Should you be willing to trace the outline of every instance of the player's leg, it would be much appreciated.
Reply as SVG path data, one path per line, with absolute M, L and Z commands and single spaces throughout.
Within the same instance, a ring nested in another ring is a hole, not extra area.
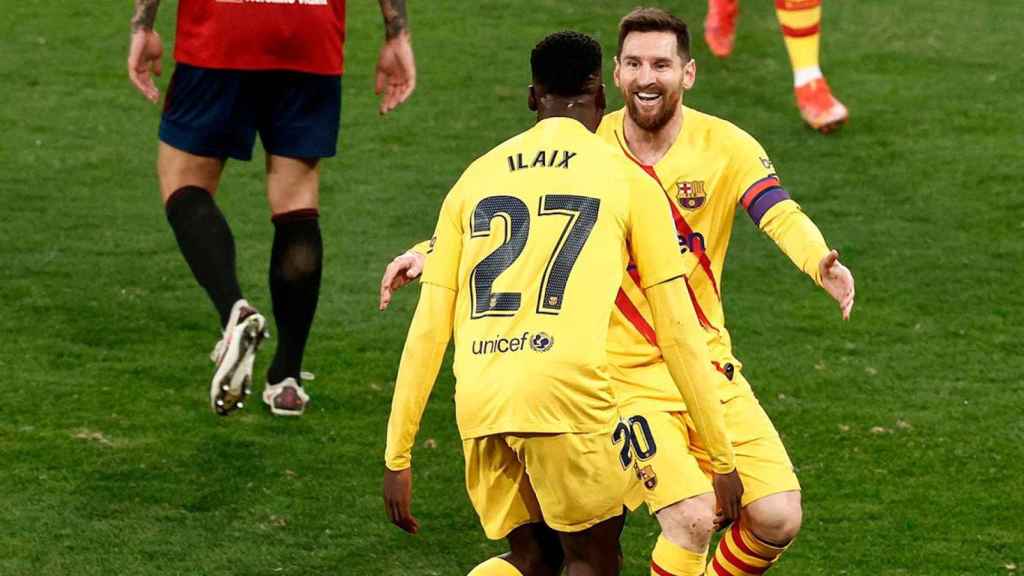
M 223 415 L 240 406 L 248 390 L 254 353 L 264 335 L 264 318 L 243 299 L 236 272 L 234 239 L 226 220 L 213 199 L 227 157 L 249 159 L 255 136 L 255 127 L 249 123 L 244 102 L 241 98 L 239 73 L 179 65 L 174 72 L 161 121 L 157 168 L 165 211 L 182 253 L 197 281 L 206 291 L 220 316 L 224 335 L 211 356 L 217 366 L 210 387 L 211 408 Z
M 834 97 L 821 71 L 819 62 L 820 46 L 821 0 L 776 0 L 776 10 L 793 70 L 796 102 L 803 118 L 814 129 L 827 133 L 841 126 L 848 118 L 848 112 L 845 106 Z
M 710 51 L 717 57 L 722 58 L 728 57 L 734 48 L 736 24 L 739 12 L 739 0 L 708 0 L 708 9 L 704 24 L 705 39 Z
M 300 373 L 306 345 L 312 326 L 318 302 L 323 264 L 323 247 L 319 218 L 320 159 L 335 155 L 340 116 L 341 78 L 293 72 L 264 73 L 259 87 L 265 95 L 260 108 L 259 132 L 267 153 L 267 192 L 275 233 L 270 262 L 269 281 L 277 334 L 275 355 L 268 369 L 263 399 L 274 414 L 295 416 L 303 413 L 310 398 L 301 385 Z
M 269 284 L 276 328 L 276 351 L 268 369 L 263 399 L 274 413 L 280 415 L 301 415 L 310 398 L 301 385 L 300 373 L 305 349 L 317 307 L 323 266 L 323 246 L 319 220 L 319 170 L 318 161 L 267 155 L 267 192 L 275 231 L 269 267 Z
M 646 411 L 626 418 L 619 427 L 629 434 L 617 434 L 616 438 L 626 438 L 632 447 L 631 455 L 638 478 L 627 495 L 627 506 L 634 509 L 638 504 L 637 490 L 642 491 L 642 498 L 658 521 L 661 531 L 651 556 L 651 575 L 696 576 L 703 574 L 714 520 L 714 500 L 711 483 L 689 450 L 689 434 L 682 412 Z
M 738 470 L 744 485 L 743 510 L 739 521 L 730 526 L 720 540 L 708 568 L 708 574 L 719 576 L 735 576 L 760 574 L 769 569 L 777 562 L 798 532 L 802 516 L 799 494 L 800 486 L 785 448 L 770 419 L 752 394 L 746 392 L 724 403 L 726 424 L 733 442 Z M 743 378 L 742 374 L 737 374 L 735 378 Z
M 464 440 L 465 481 L 468 495 L 487 537 L 494 540 L 507 538 L 510 548 L 510 553 L 483 562 L 469 573 L 473 576 L 555 576 L 561 572 L 562 558 L 560 542 L 554 532 L 542 523 L 542 513 L 526 472 L 525 465 L 503 436 L 496 435 Z
M 559 533 L 565 555 L 566 573 L 571 576 L 612 575 L 619 573 L 619 553 L 618 540 L 624 518 L 621 512 L 630 476 L 620 463 L 619 452 L 612 440 L 613 423 L 609 423 L 609 432 L 586 433 L 506 435 L 508 445 L 525 465 L 528 481 L 546 524 Z
M 576 532 L 560 532 L 559 535 L 565 555 L 565 575 L 570 576 L 614 576 L 620 574 L 619 541 L 625 517 L 620 515 L 607 519 L 589 528 Z
M 558 576 L 562 570 L 564 556 L 558 534 L 542 523 L 530 523 L 516 528 L 507 536 L 510 552 L 490 559 L 475 567 L 467 576 Z

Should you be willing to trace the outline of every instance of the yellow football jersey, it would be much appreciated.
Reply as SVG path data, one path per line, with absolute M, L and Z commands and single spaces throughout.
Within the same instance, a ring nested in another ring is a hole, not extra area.
M 711 354 L 717 368 L 727 377 L 721 379 L 720 394 L 723 401 L 750 390 L 744 379 L 732 377 L 742 366 L 733 354 L 730 336 L 725 327 L 721 296 L 721 276 L 737 206 L 742 206 L 758 226 L 770 209 L 793 203 L 781 185 L 769 157 L 753 137 L 725 120 L 685 107 L 682 127 L 677 139 L 662 159 L 654 166 L 644 166 L 630 154 L 623 134 L 624 108 L 606 115 L 598 131 L 599 135 L 642 168 L 659 183 L 671 205 L 680 244 L 698 260 L 698 268 L 689 275 L 691 293 L 706 331 Z M 656 347 L 649 306 L 635 281 L 627 276 L 624 280 L 618 306 L 609 331 L 609 355 L 621 403 L 633 409 L 652 406 L 664 410 L 679 410 L 682 402 Z
M 446 197 L 428 253 L 422 281 L 456 291 L 454 330 L 457 422 L 463 439 L 509 432 L 594 432 L 607 429 L 617 419 L 617 406 L 607 371 L 606 345 L 610 318 L 627 263 L 632 259 L 641 289 L 684 275 L 687 265 L 677 246 L 676 235 L 665 196 L 653 180 L 621 153 L 572 118 L 549 118 L 491 150 L 468 168 Z

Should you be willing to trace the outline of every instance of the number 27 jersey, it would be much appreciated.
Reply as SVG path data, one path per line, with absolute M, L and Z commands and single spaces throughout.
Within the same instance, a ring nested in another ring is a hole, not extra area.
M 422 281 L 457 292 L 454 317 L 456 410 L 461 437 L 469 438 L 502 433 L 596 432 L 610 429 L 617 417 L 617 408 L 606 369 L 606 340 L 615 298 L 631 254 L 644 288 L 681 276 L 689 269 L 679 250 L 665 195 L 649 176 L 573 118 L 549 118 L 491 150 L 472 164 L 446 196 L 428 253 Z

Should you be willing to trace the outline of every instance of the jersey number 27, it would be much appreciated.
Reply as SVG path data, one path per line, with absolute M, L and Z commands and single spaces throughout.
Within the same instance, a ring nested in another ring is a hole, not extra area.
M 471 273 L 470 284 L 472 292 L 472 319 L 490 316 L 513 316 L 522 306 L 522 292 L 493 292 L 493 285 L 499 275 L 509 268 L 522 253 L 530 233 L 531 213 L 523 201 L 515 196 L 501 195 L 484 198 L 475 207 L 471 224 L 471 238 L 490 237 L 492 221 L 497 217 L 505 220 L 505 239 L 501 245 L 477 264 Z M 546 265 L 536 311 L 542 314 L 558 314 L 562 307 L 564 295 L 569 276 L 596 222 L 600 205 L 599 199 L 575 195 L 545 195 L 540 198 L 538 217 L 558 215 L 567 217 L 566 224 Z

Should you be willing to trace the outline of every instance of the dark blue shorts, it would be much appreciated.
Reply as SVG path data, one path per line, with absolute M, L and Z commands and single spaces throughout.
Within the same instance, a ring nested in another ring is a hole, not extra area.
M 251 160 L 255 137 L 259 134 L 265 150 L 270 154 L 300 158 L 322 158 L 336 155 L 341 103 L 341 77 L 289 71 L 256 71 L 209 69 L 179 63 L 175 68 L 167 93 L 159 130 L 160 140 L 176 148 L 201 156 Z

